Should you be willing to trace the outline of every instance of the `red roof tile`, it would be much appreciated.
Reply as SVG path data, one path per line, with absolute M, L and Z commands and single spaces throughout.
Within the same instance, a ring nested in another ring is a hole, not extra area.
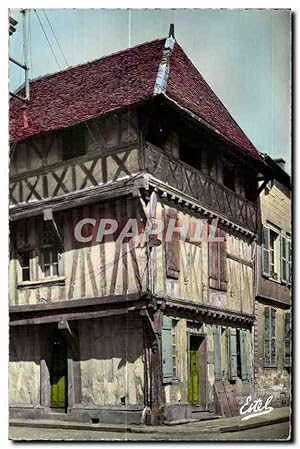
M 23 127 L 23 104 L 17 99 L 12 97 L 10 107 L 10 136 L 12 141 L 17 141 L 39 133 L 67 127 L 141 101 L 151 97 L 159 63 L 161 58 L 165 39 L 148 43 L 93 61 L 89 63 L 71 68 L 30 82 L 30 101 L 26 109 L 28 120 L 28 128 Z
M 113 111 L 151 98 L 159 65 L 161 61 L 165 39 L 161 39 L 140 45 L 79 66 L 73 67 L 57 73 L 34 80 L 30 82 L 30 101 L 25 109 L 29 127 L 24 127 L 23 113 L 24 107 L 20 101 L 15 98 L 10 99 L 10 133 L 11 141 L 18 141 L 43 132 L 68 127 Z M 200 74 L 176 42 L 171 57 L 169 75 L 165 95 L 204 121 L 225 137 L 252 156 L 260 159 L 259 153 Z

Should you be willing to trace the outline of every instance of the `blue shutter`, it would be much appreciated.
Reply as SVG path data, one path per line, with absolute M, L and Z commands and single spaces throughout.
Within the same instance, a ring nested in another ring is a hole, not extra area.
M 269 229 L 264 227 L 263 226 L 262 235 L 262 274 L 269 277 L 270 275 L 270 263 L 269 244 L 270 239 L 269 236 Z
M 234 382 L 237 378 L 237 346 L 236 329 L 230 329 L 229 336 L 229 380 Z
M 283 236 L 281 236 L 281 241 L 280 239 L 281 245 L 280 247 L 281 251 L 281 281 L 284 283 L 286 283 L 288 279 L 288 272 L 287 253 L 287 239 Z
M 241 329 L 240 334 L 240 348 L 241 368 L 241 378 L 244 382 L 248 381 L 248 361 L 247 340 L 247 332 Z
M 221 355 L 221 336 L 220 329 L 219 327 L 215 327 L 213 331 L 214 341 L 214 367 L 215 381 L 221 381 L 222 379 Z
M 172 318 L 164 315 L 162 323 L 161 341 L 162 351 L 162 364 L 163 384 L 173 383 L 173 369 L 172 346 Z

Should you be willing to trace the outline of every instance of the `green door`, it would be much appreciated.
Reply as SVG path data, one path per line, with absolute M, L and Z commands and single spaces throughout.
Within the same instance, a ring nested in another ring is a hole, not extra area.
M 57 340 L 53 344 L 51 377 L 51 407 L 56 408 L 66 408 L 66 390 L 67 368 L 67 364 L 66 349 L 63 340 Z
M 189 384 L 188 397 L 188 401 L 193 405 L 197 405 L 198 403 L 198 399 L 199 395 L 198 388 L 199 383 L 198 374 L 198 363 L 197 350 L 191 348 L 190 353 L 190 369 Z

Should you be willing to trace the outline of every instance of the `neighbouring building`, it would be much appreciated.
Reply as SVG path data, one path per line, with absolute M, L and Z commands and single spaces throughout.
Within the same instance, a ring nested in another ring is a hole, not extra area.
M 273 162 L 278 164 L 278 168 L 282 173 L 282 181 L 273 180 L 268 183 L 262 191 L 260 195 L 261 223 L 258 248 L 256 299 L 255 346 L 255 383 L 257 396 L 265 399 L 271 395 L 273 396 L 272 404 L 285 405 L 290 402 L 291 384 L 291 349 L 292 345 L 291 320 L 292 244 L 291 197 L 291 187 L 290 178 L 284 171 L 284 161 L 280 159 Z M 268 163 L 272 162 L 268 157 Z
M 30 82 L 30 101 L 23 105 L 16 97 L 10 100 L 11 165 L 10 170 L 10 412 L 12 417 L 60 417 L 66 419 L 100 422 L 156 423 L 194 416 L 200 411 L 230 416 L 237 413 L 239 400 L 254 392 L 253 326 L 255 315 L 254 281 L 256 245 L 259 220 L 258 195 L 269 180 L 282 175 L 260 155 L 183 51 L 172 35 L 165 39 L 153 41 Z M 160 218 L 167 224 L 173 217 L 178 226 L 189 223 L 186 241 L 175 238 L 167 243 L 161 234 L 143 246 L 131 240 L 117 241 L 120 228 L 99 243 L 93 231 L 101 218 L 116 218 L 121 225 L 129 218 L 138 218 L 141 234 L 148 219 Z M 217 218 L 219 242 L 192 241 L 196 218 L 207 219 L 206 236 Z M 81 230 L 87 241 L 79 242 L 73 235 L 78 222 L 85 218 L 94 219 Z M 264 184 L 258 187 L 258 175 Z

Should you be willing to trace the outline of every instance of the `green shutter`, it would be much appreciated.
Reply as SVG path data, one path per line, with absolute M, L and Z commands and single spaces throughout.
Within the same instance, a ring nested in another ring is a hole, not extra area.
M 273 308 L 271 308 L 271 366 L 275 367 L 276 365 L 277 367 L 276 358 L 276 310 Z
M 283 236 L 281 236 L 281 281 L 285 283 L 286 283 L 288 279 L 288 275 L 287 270 L 288 269 L 287 262 L 287 239 Z
M 213 331 L 214 341 L 214 367 L 215 381 L 221 381 L 222 379 L 221 355 L 221 332 L 219 327 L 215 327 Z
M 241 331 L 240 332 L 240 348 L 241 368 L 241 378 L 244 382 L 248 381 L 248 361 L 247 340 L 247 332 L 243 330 Z
M 285 333 L 284 352 L 284 364 L 287 368 L 291 366 L 291 315 L 290 310 L 287 311 L 285 311 L 285 317 L 284 315 L 285 321 Z
M 237 378 L 237 342 L 236 329 L 230 329 L 229 336 L 229 380 L 234 382 Z
M 291 284 L 292 278 L 292 255 L 291 240 L 289 239 L 286 240 L 287 244 L 287 283 L 290 284 Z
M 271 361 L 271 324 L 270 315 L 271 317 L 270 307 L 265 307 L 264 312 L 264 366 L 266 367 L 270 367 Z
M 164 315 L 162 325 L 161 341 L 162 351 L 162 364 L 163 384 L 173 383 L 173 369 L 172 346 L 172 318 L 168 317 Z
M 264 227 L 263 226 L 262 235 L 262 271 L 263 275 L 268 276 L 270 276 L 270 263 L 269 244 L 270 239 L 269 236 L 269 229 Z

